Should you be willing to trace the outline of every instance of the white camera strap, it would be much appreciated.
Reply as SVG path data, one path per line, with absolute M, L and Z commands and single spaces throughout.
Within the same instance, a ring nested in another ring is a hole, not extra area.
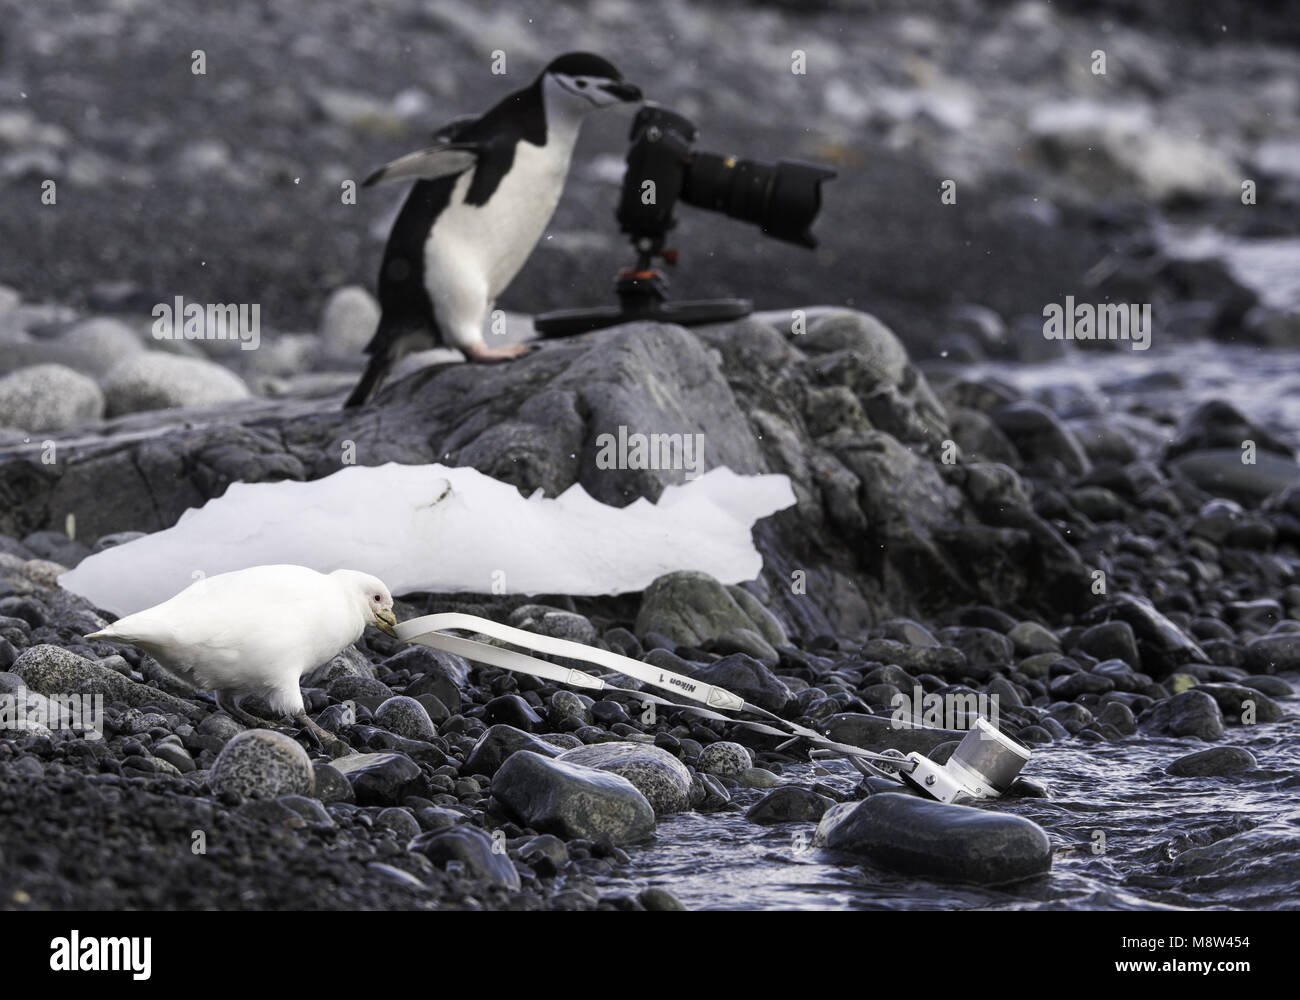
M 814 730 L 786 720 L 725 689 L 609 651 L 572 641 L 529 632 L 473 615 L 452 612 L 429 615 L 399 623 L 395 631 L 400 640 L 446 651 L 479 662 L 585 689 L 627 694 L 638 699 L 778 737 L 804 739 L 822 749 L 862 761 L 877 760 L 893 768 L 910 769 L 908 760 L 833 741 Z M 451 629 L 474 632 L 542 653 L 581 660 L 622 674 L 702 704 L 683 704 L 643 691 L 620 688 L 580 670 L 555 664 L 500 646 L 446 634 Z M 776 725 L 728 717 L 713 708 L 759 715 Z M 871 768 L 877 775 L 890 776 Z

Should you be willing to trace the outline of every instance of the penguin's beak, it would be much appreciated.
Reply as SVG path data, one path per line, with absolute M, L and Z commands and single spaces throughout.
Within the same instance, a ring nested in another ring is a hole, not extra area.
M 391 610 L 381 609 L 375 613 L 376 623 L 376 627 L 382 631 L 396 638 L 397 634 L 395 630 L 397 623 L 395 615 Z
M 640 88 L 630 83 L 622 81 L 612 81 L 598 84 L 600 88 L 616 97 L 622 101 L 631 103 L 640 102 L 643 98 Z

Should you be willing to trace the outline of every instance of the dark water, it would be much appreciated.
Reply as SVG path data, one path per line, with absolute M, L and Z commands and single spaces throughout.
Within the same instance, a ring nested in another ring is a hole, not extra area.
M 1036 749 L 1023 774 L 1049 786 L 1051 799 L 1007 799 L 985 806 L 1029 818 L 1047 830 L 1054 848 L 1052 871 L 1044 877 L 996 890 L 894 875 L 811 846 L 814 824 L 795 823 L 766 827 L 749 823 L 741 813 L 685 814 L 660 820 L 656 842 L 633 850 L 630 877 L 609 884 L 630 889 L 661 885 L 691 909 L 1031 909 L 1298 908 L 1300 898 L 1300 697 L 1281 700 L 1289 715 L 1280 723 L 1230 727 L 1220 744 L 1250 748 L 1261 765 L 1257 771 L 1220 778 L 1177 778 L 1163 771 L 1176 758 L 1209 746 L 1197 741 L 1139 736 L 1112 743 L 1063 742 Z M 856 784 L 857 773 L 844 761 L 788 767 L 784 777 L 805 784 L 817 779 L 847 790 Z M 734 800 L 746 807 L 765 793 L 760 790 L 741 790 Z

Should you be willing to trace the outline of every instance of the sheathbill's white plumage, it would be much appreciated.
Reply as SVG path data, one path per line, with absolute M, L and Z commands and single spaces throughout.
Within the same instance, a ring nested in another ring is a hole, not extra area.
M 201 578 L 165 602 L 125 617 L 86 637 L 129 643 L 154 656 L 161 664 L 202 689 L 215 691 L 222 707 L 248 722 L 252 717 L 222 702 L 221 695 L 260 695 L 275 712 L 293 717 L 327 743 L 335 739 L 306 717 L 298 678 L 356 641 L 369 624 L 391 633 L 396 623 L 389 589 L 375 576 L 344 568 L 325 574 L 299 565 L 261 565 Z

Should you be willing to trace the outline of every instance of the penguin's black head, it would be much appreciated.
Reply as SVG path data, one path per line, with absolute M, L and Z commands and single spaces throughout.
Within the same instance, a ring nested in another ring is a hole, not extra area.
M 642 98 L 640 89 L 624 80 L 617 68 L 607 60 L 594 54 L 583 52 L 573 52 L 556 57 L 543 71 L 541 79 L 552 81 L 565 94 L 588 105 L 588 109 L 603 107 L 615 104 L 640 102 Z

